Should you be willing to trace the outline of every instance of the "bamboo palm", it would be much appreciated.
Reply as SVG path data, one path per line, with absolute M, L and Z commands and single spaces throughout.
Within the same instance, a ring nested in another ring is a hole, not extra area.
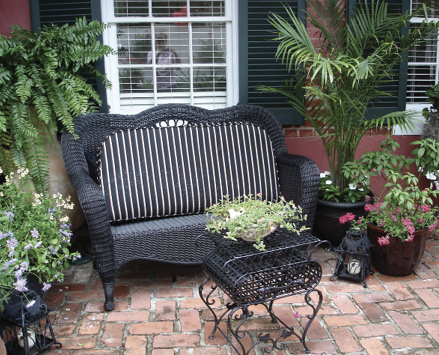
M 96 38 L 107 27 L 97 21 L 88 22 L 84 19 L 77 19 L 76 24 L 59 27 L 54 25 L 43 28 L 40 34 L 15 26 L 12 28 L 11 37 L 0 36 L 0 166 L 6 175 L 16 168 L 28 168 L 37 192 L 45 193 L 49 184 L 49 166 L 45 144 L 45 137 L 49 138 L 61 128 L 74 133 L 73 117 L 97 110 L 97 106 L 102 104 L 99 96 L 92 86 L 81 76 L 87 73 L 103 81 L 106 88 L 111 86 L 105 76 L 93 67 L 93 63 L 104 56 L 114 52 L 111 48 L 100 43 Z
M 404 130 L 411 130 L 414 126 L 414 114 L 410 112 L 395 112 L 370 120 L 364 119 L 367 108 L 390 94 L 383 91 L 379 88 L 392 81 L 398 64 L 407 59 L 409 50 L 438 32 L 439 22 L 428 21 L 427 6 L 433 6 L 432 2 L 428 1 L 412 13 L 400 14 L 390 14 L 386 1 L 374 0 L 360 2 L 346 23 L 344 0 L 307 0 L 308 5 L 314 10 L 317 16 L 309 12 L 309 22 L 321 32 L 322 42 L 318 47 L 314 46 L 304 24 L 299 19 L 287 6 L 288 21 L 276 14 L 271 15 L 269 21 L 274 27 L 279 43 L 276 55 L 290 69 L 294 68 L 297 76 L 287 80 L 282 88 L 260 87 L 262 91 L 279 93 L 287 97 L 289 103 L 309 121 L 323 142 L 334 184 L 342 191 L 347 187 L 349 182 L 342 177 L 341 168 L 346 162 L 353 161 L 358 144 L 367 130 L 378 126 L 399 124 Z M 416 30 L 403 31 L 415 16 L 424 18 Z

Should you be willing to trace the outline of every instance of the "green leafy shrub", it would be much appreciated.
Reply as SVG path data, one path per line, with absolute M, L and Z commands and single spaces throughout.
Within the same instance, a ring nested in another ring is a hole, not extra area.
M 7 175 L 16 168 L 27 168 L 38 192 L 45 192 L 49 185 L 47 153 L 45 148 L 47 136 L 51 142 L 51 136 L 61 128 L 73 133 L 74 129 L 73 118 L 86 113 L 96 111 L 101 102 L 98 94 L 82 75 L 89 74 L 101 80 L 108 89 L 110 85 L 105 75 L 100 73 L 93 65 L 99 58 L 114 52 L 111 48 L 100 43 L 96 38 L 107 26 L 96 21 L 88 22 L 84 19 L 77 19 L 76 24 L 59 27 L 54 25 L 43 28 L 40 34 L 15 26 L 12 29 L 10 38 L 0 35 L 0 146 L 0 165 Z

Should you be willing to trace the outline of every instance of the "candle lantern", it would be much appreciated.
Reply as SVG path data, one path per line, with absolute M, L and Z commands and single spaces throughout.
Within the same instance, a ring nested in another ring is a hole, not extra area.
M 372 275 L 370 254 L 369 250 L 372 246 L 365 232 L 363 231 L 353 229 L 349 229 L 346 235 L 339 246 L 333 250 L 339 253 L 334 273 L 334 275 L 330 278 L 332 282 L 336 276 L 357 281 L 362 281 L 365 288 L 367 287 L 366 281 L 365 281 L 368 274 Z
M 49 316 L 50 309 L 36 292 L 32 291 L 28 291 L 24 293 L 15 291 L 4 305 L 4 309 L 0 314 L 0 335 L 4 341 L 8 355 L 14 354 L 21 355 L 34 355 L 48 348 L 52 345 L 56 345 L 60 349 L 62 344 L 56 341 Z

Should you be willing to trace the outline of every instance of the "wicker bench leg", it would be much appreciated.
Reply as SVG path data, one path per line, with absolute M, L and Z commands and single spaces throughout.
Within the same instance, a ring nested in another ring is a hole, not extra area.
M 115 308 L 113 296 L 114 294 L 115 282 L 113 281 L 114 282 L 110 282 L 104 283 L 103 281 L 103 285 L 105 296 L 105 300 L 104 307 L 106 311 L 111 311 Z

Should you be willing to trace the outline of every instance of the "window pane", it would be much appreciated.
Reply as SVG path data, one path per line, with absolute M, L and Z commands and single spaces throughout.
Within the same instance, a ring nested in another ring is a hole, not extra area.
M 145 16 L 149 16 L 148 1 L 144 1 L 122 0 L 114 0 L 114 15 L 117 17 L 122 17 Z
M 411 11 L 412 11 L 418 8 L 421 4 L 425 3 L 425 0 L 412 0 L 412 4 Z M 430 9 L 428 13 L 428 16 L 431 17 L 439 18 L 439 9 L 435 8 L 436 9 Z
M 168 52 L 172 52 L 179 63 L 189 64 L 189 34 L 188 25 L 178 26 L 173 24 L 165 23 L 161 24 L 155 24 L 155 31 L 156 37 L 155 42 L 156 58 L 160 51 Z M 151 63 L 152 61 L 152 52 L 151 54 Z M 157 59 L 153 62 L 157 63 Z
M 417 46 L 409 53 L 409 63 L 421 63 L 428 62 L 432 63 L 437 61 L 437 36 L 432 36 L 431 38 L 427 39 L 425 43 Z M 419 28 L 419 24 L 411 24 L 410 27 L 411 31 Z
M 155 17 L 176 17 L 187 16 L 187 1 L 181 1 L 159 0 L 152 0 L 152 15 Z
M 433 65 L 429 66 L 409 66 L 408 69 L 407 98 L 407 103 L 427 103 L 427 98 L 425 92 L 433 85 L 435 85 L 435 80 L 437 76 L 436 69 L 437 65 Z
M 151 26 L 148 24 L 124 24 L 118 25 L 117 30 L 118 60 L 119 64 L 146 64 L 148 53 L 152 50 L 151 37 Z
M 130 94 L 138 93 L 153 92 L 153 71 L 149 68 L 145 69 L 129 68 L 119 68 L 119 76 L 120 94 Z
M 190 3 L 191 16 L 225 16 L 225 7 L 224 0 L 220 1 L 207 1 L 191 0 Z
M 195 64 L 204 63 L 213 63 L 211 64 L 225 63 L 226 59 L 225 53 L 226 43 L 226 36 L 225 24 L 205 24 L 202 26 L 193 27 L 193 60 Z
M 437 82 L 437 68 L 438 64 L 437 51 L 437 37 L 436 35 L 422 44 L 415 47 L 409 54 L 409 58 L 407 92 L 407 103 L 427 103 L 427 98 L 424 92 Z M 417 24 L 411 24 L 411 30 L 415 29 L 420 26 Z
M 226 91 L 226 69 L 222 67 L 217 68 L 213 67 L 208 68 L 204 67 L 202 68 L 194 68 L 194 84 L 193 84 L 195 92 L 200 91 Z

